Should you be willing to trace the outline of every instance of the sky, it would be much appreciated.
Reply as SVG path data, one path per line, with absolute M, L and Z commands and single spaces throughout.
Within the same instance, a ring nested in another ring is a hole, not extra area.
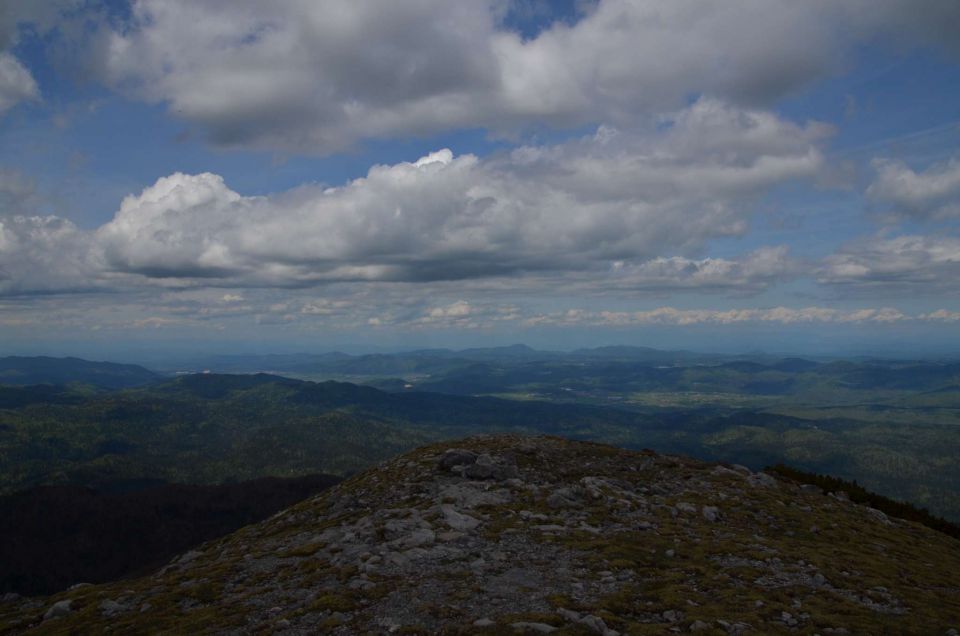
M 82 355 L 102 359 L 200 352 L 270 352 L 488 346 L 519 342 L 550 349 L 619 344 L 716 351 L 763 351 L 818 354 L 960 355 L 960 4 L 953 0 L 416 0 L 279 0 L 108 0 L 3 0 L 0 4 L 0 354 Z

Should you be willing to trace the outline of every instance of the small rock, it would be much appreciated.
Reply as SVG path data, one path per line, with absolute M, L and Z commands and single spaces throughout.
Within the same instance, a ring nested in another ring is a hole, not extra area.
M 449 449 L 444 453 L 439 462 L 439 468 L 446 470 L 450 470 L 457 466 L 468 465 L 472 465 L 477 461 L 478 455 L 471 451 L 463 449 Z
M 408 564 L 410 559 L 401 553 L 397 552 L 388 552 L 384 557 L 385 562 L 398 566 L 402 567 Z
M 563 526 L 554 524 L 546 524 L 542 525 L 537 525 L 533 528 L 543 532 L 548 532 L 552 533 L 565 531 L 567 527 Z
M 472 625 L 476 627 L 489 627 L 495 625 L 495 621 L 485 617 L 473 621 Z
M 779 483 L 776 478 L 764 472 L 757 473 L 754 473 L 748 476 L 747 480 L 749 484 L 755 487 L 776 488 Z
M 203 555 L 202 551 L 191 550 L 180 556 L 175 563 L 182 565 L 190 562 Z
M 532 631 L 540 633 L 551 633 L 558 630 L 557 628 L 548 624 L 536 622 L 517 622 L 511 623 L 511 627 L 517 630 L 528 631 Z
M 666 610 L 661 615 L 663 619 L 671 623 L 679 621 L 682 617 L 682 613 L 676 610 Z
M 664 552 L 665 556 L 669 558 L 673 558 L 675 555 L 675 550 L 673 549 L 668 549 Z
M 499 481 L 516 478 L 519 474 L 515 464 L 502 458 L 495 458 L 487 454 L 482 454 L 477 457 L 475 462 L 467 466 L 463 473 L 465 477 L 478 480 L 484 480 L 491 479 Z
M 703 506 L 702 511 L 703 517 L 708 521 L 712 522 L 716 522 L 720 518 L 720 514 L 718 508 L 714 506 Z
M 588 615 L 582 617 L 578 622 L 583 625 L 602 636 L 619 636 L 619 632 L 608 627 L 602 619 L 593 615 Z
M 128 611 L 130 608 L 127 606 L 117 602 L 111 599 L 107 599 L 102 602 L 99 607 L 103 615 L 109 617 Z
M 563 487 L 557 489 L 546 498 L 546 504 L 552 508 L 581 507 L 584 502 L 582 491 L 580 488 Z
M 710 625 L 702 620 L 694 620 L 689 627 L 689 632 L 696 632 L 710 629 Z
M 880 510 L 869 507 L 866 507 L 866 512 L 877 520 L 885 525 L 892 525 L 887 515 Z
M 441 511 L 444 516 L 445 523 L 452 529 L 458 531 L 464 531 L 468 532 L 475 529 L 480 525 L 480 521 L 468 515 L 459 512 L 450 504 L 441 505 Z
M 72 609 L 72 600 L 66 599 L 67 600 L 62 600 L 55 603 L 49 608 L 43 616 L 44 620 L 65 616 L 71 613 Z
M 408 536 L 393 542 L 398 549 L 406 549 L 434 544 L 436 536 L 432 530 L 424 528 L 419 528 L 410 533 Z

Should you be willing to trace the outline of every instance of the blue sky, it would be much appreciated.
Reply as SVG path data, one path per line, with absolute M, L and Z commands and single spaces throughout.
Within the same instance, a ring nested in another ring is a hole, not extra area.
M 523 342 L 551 348 L 623 343 L 730 351 L 754 349 L 818 353 L 960 353 L 960 6 L 941 0 L 710 2 L 703 0 L 498 1 L 334 2 L 33 2 L 11 0 L 0 12 L 0 353 L 67 353 L 116 358 L 161 351 L 311 351 L 346 347 L 469 346 Z

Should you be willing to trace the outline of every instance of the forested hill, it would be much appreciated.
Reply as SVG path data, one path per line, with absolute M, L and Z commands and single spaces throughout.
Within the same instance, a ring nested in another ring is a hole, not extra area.
M 56 385 L 79 384 L 108 389 L 117 389 L 141 386 L 158 380 L 161 376 L 141 366 L 108 362 L 95 362 L 77 358 L 33 357 L 10 356 L 0 358 L 0 384 L 13 385 Z
M 132 480 L 209 484 L 269 476 L 291 476 L 321 473 L 348 475 L 424 443 L 479 433 L 512 432 L 556 435 L 740 463 L 757 469 L 782 462 L 803 470 L 854 480 L 881 494 L 906 501 L 956 521 L 960 518 L 960 472 L 954 458 L 960 455 L 960 442 L 952 426 L 919 421 L 908 424 L 841 417 L 806 418 L 751 409 L 708 406 L 631 409 L 419 392 L 391 393 L 343 382 L 309 382 L 267 375 L 185 375 L 135 389 L 94 393 L 39 387 L 4 387 L 0 394 L 0 492 L 7 493 L 42 484 L 102 485 Z

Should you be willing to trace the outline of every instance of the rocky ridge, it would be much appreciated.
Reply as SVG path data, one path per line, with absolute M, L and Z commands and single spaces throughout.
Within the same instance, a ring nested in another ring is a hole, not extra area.
M 0 629 L 7 633 L 144 632 L 248 634 L 463 633 L 650 634 L 695 632 L 705 634 L 841 634 L 886 633 L 955 634 L 960 622 L 960 543 L 931 530 L 830 495 L 746 469 L 551 437 L 491 436 L 427 446 L 380 465 L 268 519 L 180 556 L 150 577 L 98 586 L 79 586 L 48 599 L 4 598 L 0 606 Z

